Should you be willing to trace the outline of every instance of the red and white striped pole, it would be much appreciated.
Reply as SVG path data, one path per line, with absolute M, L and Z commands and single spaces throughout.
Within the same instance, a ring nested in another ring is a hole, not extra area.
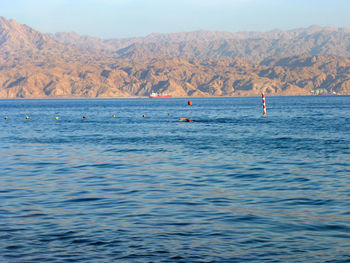
M 263 116 L 266 116 L 266 110 L 265 97 L 264 93 L 262 93 L 262 97 L 263 109 Z

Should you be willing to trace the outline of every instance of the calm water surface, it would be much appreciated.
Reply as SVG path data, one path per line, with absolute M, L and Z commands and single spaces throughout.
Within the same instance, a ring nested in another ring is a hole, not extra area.
M 268 117 L 262 117 L 261 98 L 226 98 L 192 99 L 193 106 L 187 106 L 187 99 L 50 100 L 0 100 L 0 262 L 350 262 L 350 96 L 336 96 L 332 97 L 266 97 Z M 177 121 L 181 117 L 193 118 L 197 122 L 185 123 Z

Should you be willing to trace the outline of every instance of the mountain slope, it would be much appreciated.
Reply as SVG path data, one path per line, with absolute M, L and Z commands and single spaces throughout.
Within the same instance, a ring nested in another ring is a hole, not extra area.
M 14 20 L 8 20 L 4 17 L 0 17 L 0 47 L 1 51 L 12 51 L 37 50 L 41 50 L 55 47 L 60 45 L 60 43 L 49 37 L 29 27 L 30 26 L 23 25 Z
M 73 63 L 56 62 L 46 66 L 27 64 L 20 67 L 0 71 L 0 98 L 16 98 L 83 97 L 89 98 L 108 97 L 145 96 L 154 91 L 166 92 L 175 96 L 257 96 L 263 91 L 270 95 L 306 95 L 335 92 L 339 94 L 350 94 L 350 60 L 333 56 L 312 56 L 306 55 L 287 58 L 279 58 L 271 59 L 260 64 L 254 63 L 239 59 L 231 59 L 219 60 L 215 59 L 203 60 L 171 59 L 154 59 L 150 61 L 118 61 L 112 65 Z
M 165 34 L 152 34 L 143 38 L 111 39 L 105 40 L 69 33 L 59 33 L 52 36 L 58 41 L 78 47 L 83 48 L 90 48 L 117 52 L 123 58 L 150 58 L 160 56 L 171 57 L 202 58 L 213 58 L 236 57 L 243 58 L 255 61 L 260 61 L 269 56 L 290 56 L 306 54 L 315 55 L 325 55 L 350 56 L 350 29 L 344 28 L 332 28 L 313 26 L 305 29 L 299 29 L 287 31 L 275 30 L 266 33 L 256 32 L 243 32 L 235 33 L 225 32 L 201 31 L 177 33 Z
M 263 91 L 270 95 L 307 95 L 325 93 L 350 94 L 349 31 L 345 29 L 337 29 L 313 27 L 291 31 L 281 31 L 277 30 L 265 33 L 247 32 L 236 33 L 200 31 L 190 33 L 156 34 L 141 38 L 105 40 L 89 37 L 83 37 L 73 33 L 62 33 L 54 35 L 46 35 L 12 20 L 0 18 L 0 98 L 70 98 L 74 97 L 93 98 L 147 96 L 154 91 L 166 92 L 174 96 L 257 96 Z

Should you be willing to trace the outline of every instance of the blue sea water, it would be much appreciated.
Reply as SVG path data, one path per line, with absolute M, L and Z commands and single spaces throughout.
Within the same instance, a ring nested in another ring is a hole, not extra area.
M 117 99 L 95 100 L 0 100 L 0 262 L 350 262 L 350 96 L 315 97 L 266 97 L 267 116 L 263 118 L 261 97 L 239 98 L 192 98 L 193 106 L 187 106 L 187 99 Z M 179 122 L 180 117 L 193 118 L 194 123 Z

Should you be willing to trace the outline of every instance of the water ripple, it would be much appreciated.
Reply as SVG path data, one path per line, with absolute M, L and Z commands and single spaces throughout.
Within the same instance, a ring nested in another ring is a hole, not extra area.
M 349 131 L 350 97 L 337 96 L 333 98 L 303 97 L 269 98 L 269 116 L 261 118 L 260 98 L 228 98 L 194 99 L 193 107 L 187 108 L 185 99 L 152 101 L 143 99 L 107 100 L 0 101 L 0 105 L 10 117 L 0 130 L 1 175 L 0 180 L 0 262 L 311 262 L 349 262 L 350 216 L 349 174 L 350 170 L 350 136 Z M 31 110 L 30 122 L 18 122 L 19 112 Z M 193 117 L 194 123 L 179 122 L 178 117 Z M 51 117 L 58 115 L 62 116 L 58 123 Z M 88 115 L 88 120 L 82 120 L 81 115 Z M 118 118 L 110 118 L 117 112 Z

